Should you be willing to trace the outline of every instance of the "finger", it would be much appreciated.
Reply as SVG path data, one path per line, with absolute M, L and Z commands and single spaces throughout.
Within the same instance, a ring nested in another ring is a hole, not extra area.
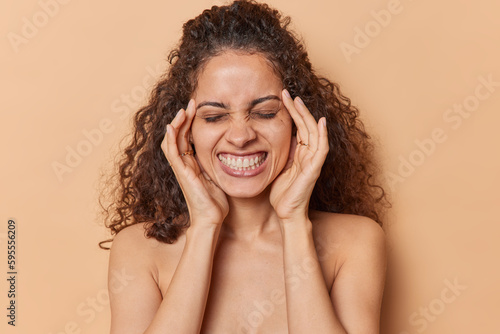
M 195 105 L 194 100 L 191 99 L 189 102 L 187 107 L 185 111 L 185 118 L 180 126 L 178 130 L 177 138 L 177 142 L 179 150 L 179 152 L 183 153 L 192 150 L 191 144 L 189 142 L 189 135 L 192 123 L 195 113 Z
M 185 118 L 185 113 L 183 109 L 180 109 L 170 124 L 174 129 L 177 129 L 184 120 Z M 166 126 L 166 130 L 164 138 L 161 144 L 162 151 L 163 151 L 166 156 L 168 151 L 167 138 L 168 132 L 167 130 L 168 126 Z
M 308 136 L 306 144 L 308 144 L 309 148 L 315 151 L 318 146 L 318 124 L 306 106 L 301 98 L 297 96 L 294 101 L 294 106 L 295 104 L 296 109 L 302 118 L 307 128 L 308 132 Z
M 175 128 L 172 124 L 167 124 L 166 128 L 167 128 L 165 137 L 161 145 L 163 151 L 169 163 L 173 169 L 178 168 L 183 163 L 181 159 L 177 145 L 176 138 L 177 132 Z
M 186 190 L 191 187 L 189 180 L 193 180 L 196 176 L 191 167 L 183 161 L 183 157 L 180 156 L 177 143 L 177 137 L 178 135 L 176 129 L 171 125 L 173 124 L 168 124 L 167 127 L 166 139 L 164 143 L 162 143 L 162 148 L 164 147 L 165 154 L 180 187 L 183 193 L 186 198 L 186 202 L 188 206 L 188 210 L 191 210 L 189 200 L 187 200 L 187 197 L 190 192 Z
M 320 169 L 324 163 L 324 162 L 329 151 L 328 133 L 326 125 L 326 118 L 322 117 L 318 122 L 317 128 L 318 134 L 318 147 L 316 153 L 313 158 L 313 163 L 317 165 L 315 166 Z
M 181 126 L 185 119 L 186 118 L 185 111 L 184 109 L 180 109 L 170 124 L 176 129 L 177 129 Z
M 307 144 L 308 139 L 309 135 L 306 125 L 302 117 L 298 112 L 292 99 L 288 91 L 284 88 L 282 95 L 283 102 L 285 106 L 292 118 L 296 126 L 297 130 L 297 142 L 303 142 Z
M 182 155 L 179 150 L 177 140 L 179 136 L 177 131 L 170 123 L 167 127 L 167 131 L 165 147 L 164 151 L 168 161 L 174 172 L 174 174 L 178 175 L 178 172 L 184 170 L 185 172 L 189 169 L 191 169 L 195 176 L 199 171 L 197 163 L 192 154 Z M 180 182 L 179 178 L 176 179 Z

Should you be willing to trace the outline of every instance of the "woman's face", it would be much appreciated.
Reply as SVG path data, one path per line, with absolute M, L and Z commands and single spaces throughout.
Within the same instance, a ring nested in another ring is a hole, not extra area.
M 209 60 L 199 75 L 197 87 L 192 96 L 195 100 L 197 111 L 191 127 L 191 138 L 196 150 L 198 162 L 212 180 L 230 197 L 248 198 L 256 196 L 266 189 L 286 165 L 290 149 L 292 125 L 292 119 L 281 101 L 282 84 L 264 56 L 260 54 L 247 54 L 228 51 Z

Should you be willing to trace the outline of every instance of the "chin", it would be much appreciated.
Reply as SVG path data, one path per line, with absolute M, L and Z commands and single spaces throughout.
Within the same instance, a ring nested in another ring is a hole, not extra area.
M 234 198 L 245 199 L 249 199 L 257 197 L 263 193 L 263 191 L 258 192 L 252 191 L 246 191 L 229 192 L 225 191 L 226 195 L 229 197 Z
M 224 192 L 228 197 L 235 198 L 248 199 L 257 197 L 261 195 L 267 189 L 267 185 L 259 184 L 254 183 L 256 182 L 244 182 L 249 180 L 240 180 L 240 182 L 233 182 L 229 183 L 225 182 L 222 182 L 218 185 Z

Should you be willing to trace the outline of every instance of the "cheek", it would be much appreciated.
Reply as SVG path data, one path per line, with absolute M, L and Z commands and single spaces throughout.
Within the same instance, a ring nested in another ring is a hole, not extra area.
M 289 151 L 291 142 L 292 132 L 292 124 L 291 119 L 284 118 L 280 118 L 268 123 L 267 126 L 260 128 L 262 129 L 262 133 L 268 140 L 276 151 L 285 156 L 288 156 Z
M 279 133 L 283 135 L 287 134 L 291 135 L 293 123 L 292 119 L 288 113 L 283 111 L 280 111 L 275 118 L 266 120 L 262 120 L 256 119 L 255 121 L 259 129 L 265 129 L 266 132 L 270 132 Z
M 293 125 L 292 121 L 290 117 L 282 117 L 273 122 L 273 123 L 270 129 L 279 139 L 277 139 L 280 143 L 283 142 L 290 142 L 292 134 L 292 125 Z
M 208 150 L 209 152 L 210 138 L 209 133 L 205 127 L 201 126 L 194 120 L 191 128 L 189 138 L 191 143 L 194 147 L 198 156 L 206 154 Z
M 203 121 L 198 120 L 194 119 L 192 124 L 190 134 L 191 142 L 195 150 L 198 161 L 202 168 L 208 172 L 211 170 L 210 165 L 213 157 L 212 155 L 216 147 L 220 141 L 220 132 L 217 128 L 212 126 L 208 126 L 202 123 Z

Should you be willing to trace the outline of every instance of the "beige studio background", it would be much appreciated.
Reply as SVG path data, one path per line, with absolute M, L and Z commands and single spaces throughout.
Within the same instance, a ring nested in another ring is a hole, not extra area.
M 324 1 L 270 0 L 271 4 L 293 17 L 294 26 L 304 38 L 316 69 L 339 83 L 361 111 L 361 115 L 381 148 L 380 153 L 394 204 L 386 227 L 393 254 L 385 309 L 386 333 L 404 334 L 427 333 L 499 333 L 500 289 L 499 250 L 499 172 L 500 43 L 500 4 L 491 0 L 428 0 Z M 1 213 L 0 242 L 2 277 L 0 285 L 1 333 L 107 333 L 110 314 L 106 291 L 108 253 L 96 245 L 108 235 L 98 218 L 96 197 L 100 170 L 110 161 L 129 125 L 130 118 L 165 65 L 166 54 L 179 38 L 182 23 L 218 1 L 157 1 L 5 0 L 0 3 L 1 30 L 1 180 L 0 205 Z M 7 326 L 7 224 L 10 217 L 17 223 L 17 246 L 16 327 Z

